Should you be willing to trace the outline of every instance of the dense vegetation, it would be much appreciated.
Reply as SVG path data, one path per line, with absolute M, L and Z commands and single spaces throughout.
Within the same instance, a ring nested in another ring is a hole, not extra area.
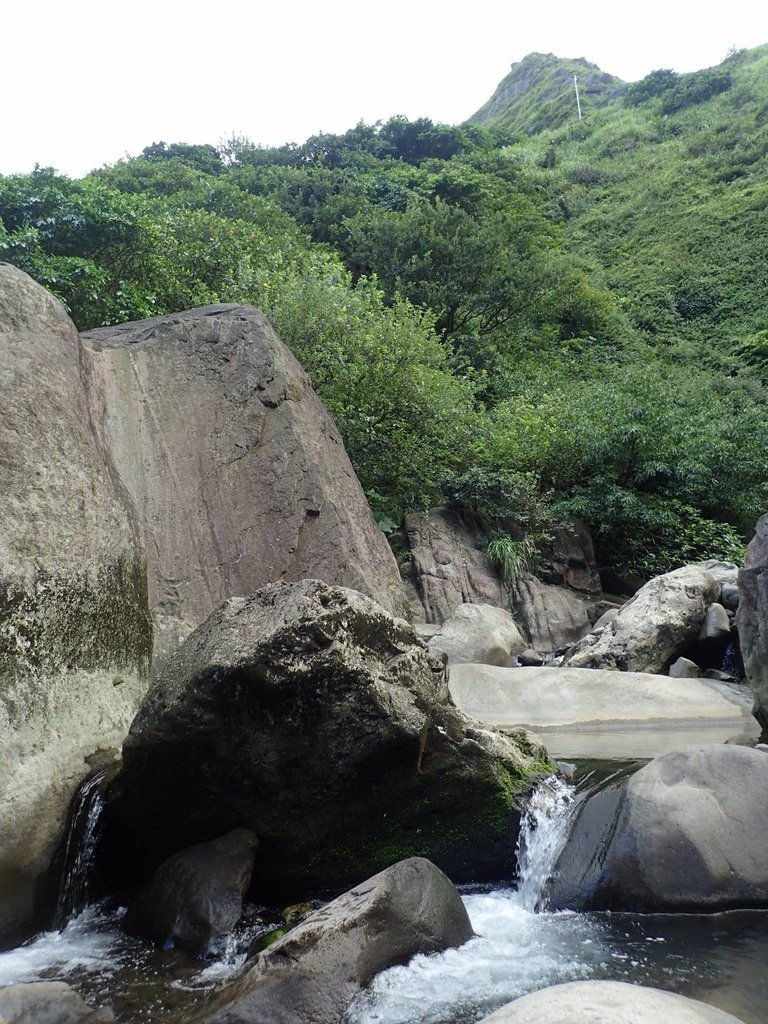
M 154 144 L 139 156 L 73 181 L 47 168 L 0 180 L 0 257 L 19 265 L 63 298 L 81 329 L 216 302 L 248 302 L 262 307 L 307 369 L 338 424 L 378 520 L 392 530 L 406 511 L 448 502 L 484 516 L 492 537 L 542 538 L 553 524 L 574 513 L 585 519 L 598 540 L 601 562 L 647 574 L 706 556 L 739 557 L 744 535 L 768 505 L 768 422 L 764 385 L 768 370 L 768 175 L 768 48 L 731 55 L 720 67 L 684 76 L 662 69 L 626 89 L 610 81 L 593 105 L 584 93 L 584 120 L 564 119 L 565 106 L 550 96 L 563 62 L 523 69 L 530 86 L 484 123 L 454 127 L 398 118 L 279 148 L 263 148 L 238 138 L 218 147 Z M 538 112 L 527 133 L 514 134 L 536 97 L 537 82 L 546 86 L 549 120 Z

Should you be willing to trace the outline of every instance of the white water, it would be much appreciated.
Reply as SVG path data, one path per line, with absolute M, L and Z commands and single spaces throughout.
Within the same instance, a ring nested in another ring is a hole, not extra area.
M 391 969 L 376 977 L 368 990 L 356 999 L 345 1017 L 345 1024 L 460 1024 L 477 1021 L 499 1005 L 543 985 L 589 977 L 593 970 L 612 958 L 601 927 L 590 918 L 572 913 L 535 913 L 551 871 L 566 840 L 574 806 L 574 789 L 553 776 L 543 781 L 532 796 L 523 819 L 518 844 L 518 887 L 463 897 L 477 937 L 461 947 L 432 957 L 418 956 L 406 966 Z
M 55 922 L 59 928 L 64 928 L 71 919 L 85 910 L 89 902 L 89 879 L 94 863 L 96 845 L 104 803 L 101 788 L 107 770 L 102 770 L 89 777 L 80 787 L 73 802 L 73 813 L 67 838 L 64 861 L 64 869 L 59 894 Z

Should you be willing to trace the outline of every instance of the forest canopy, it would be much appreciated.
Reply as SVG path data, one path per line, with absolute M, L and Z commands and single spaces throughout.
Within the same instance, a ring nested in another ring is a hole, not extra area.
M 47 167 L 0 179 L 0 258 L 20 266 L 61 298 L 81 330 L 219 302 L 249 303 L 261 307 L 302 363 L 338 424 L 377 519 L 389 532 L 408 512 L 446 503 L 480 514 L 490 534 L 542 540 L 555 524 L 577 515 L 593 530 L 602 564 L 650 575 L 702 557 L 739 558 L 753 521 L 768 508 L 768 418 L 766 414 L 768 217 L 766 51 L 732 55 L 720 68 L 685 76 L 661 69 L 583 118 L 520 136 L 493 124 L 450 126 L 398 118 L 273 149 L 237 137 L 217 146 L 156 142 L 137 156 L 74 181 Z

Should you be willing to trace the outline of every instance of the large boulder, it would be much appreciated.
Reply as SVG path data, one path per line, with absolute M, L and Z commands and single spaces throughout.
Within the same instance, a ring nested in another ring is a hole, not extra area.
M 0 945 L 21 939 L 43 924 L 55 904 L 57 880 L 50 867 L 65 825 L 69 801 L 90 769 L 88 761 L 97 751 L 120 745 L 147 685 L 151 638 L 142 547 L 130 505 L 111 460 L 93 427 L 88 402 L 89 380 L 80 338 L 61 305 L 25 274 L 6 263 L 0 266 L 0 621 Z
M 457 664 L 450 669 L 449 689 L 456 704 L 465 714 L 498 728 L 531 728 L 556 756 L 607 757 L 652 757 L 678 747 L 681 743 L 724 740 L 747 731 L 758 732 L 750 715 L 748 699 L 738 699 L 732 690 L 706 680 L 674 678 L 652 674 L 551 666 L 518 668 L 481 665 Z
M 73 989 L 63 982 L 38 982 L 8 986 L 0 989 L 0 1023 L 5 1024 L 114 1024 L 116 1018 L 109 1008 L 93 1008 L 87 1005 Z
M 410 554 L 409 570 L 410 580 L 418 595 L 414 617 L 429 623 L 442 623 L 452 615 L 459 605 L 466 603 L 479 603 L 508 608 L 510 603 L 509 590 L 495 569 L 489 565 L 481 546 L 482 529 L 473 517 L 443 508 L 435 508 L 426 513 L 415 513 L 407 516 L 405 522 Z
M 528 645 L 511 614 L 506 610 L 486 604 L 462 604 L 427 642 L 431 652 L 438 655 L 445 654 L 451 664 L 466 663 L 475 663 L 503 665 L 526 649 Z
M 764 732 L 768 735 L 768 514 L 761 517 L 756 526 L 755 535 L 747 547 L 744 566 L 738 575 L 739 601 L 736 621 L 739 637 L 739 643 L 747 680 L 754 693 L 754 713 Z
M 256 835 L 249 830 L 239 829 L 219 838 L 178 852 L 162 863 L 128 909 L 124 924 L 127 932 L 149 938 L 165 948 L 179 947 L 195 955 L 203 955 L 209 948 L 212 941 L 229 933 L 242 915 L 243 896 L 250 883 L 258 842 Z
M 615 981 L 577 981 L 549 987 L 524 996 L 505 1006 L 482 1020 L 479 1024 L 569 1024 L 577 1021 L 581 1024 L 710 1024 L 743 1024 L 739 1019 L 724 1011 L 700 1001 L 662 990 Z
M 409 854 L 429 855 L 456 880 L 509 875 L 519 817 L 516 798 L 529 788 L 530 774 L 542 753 L 523 754 L 513 740 L 464 717 L 450 701 L 443 662 L 431 657 L 411 627 L 359 593 L 310 580 L 270 586 L 245 599 L 232 599 L 220 607 L 170 658 L 142 704 L 123 747 L 123 766 L 108 796 L 104 826 L 109 861 L 125 875 L 149 872 L 175 849 L 236 828 L 252 828 L 262 842 L 254 878 L 255 893 L 266 897 L 322 887 L 339 889 Z
M 666 671 L 669 665 L 698 635 L 708 608 L 719 597 L 720 585 L 714 577 L 696 566 L 687 566 L 651 580 L 621 607 L 617 616 L 606 625 L 587 634 L 566 656 L 566 663 L 575 668 L 617 669 L 621 671 L 660 673 Z
M 91 331 L 83 336 L 93 379 L 93 415 L 104 444 L 132 500 L 147 543 L 150 605 L 155 625 L 155 655 L 159 662 L 227 597 L 249 594 L 267 583 L 313 577 L 361 590 L 398 615 L 405 609 L 405 591 L 387 541 L 375 523 L 334 424 L 316 396 L 305 373 L 260 312 L 248 306 L 222 305 Z
M 548 905 L 554 909 L 607 909 L 641 911 L 701 912 L 768 905 L 768 756 L 764 752 L 739 745 L 710 745 L 665 755 L 650 762 L 622 784 L 602 790 L 586 802 L 572 829 L 553 876 Z
M 529 638 L 530 644 L 535 650 L 547 652 L 557 651 L 574 643 L 587 634 L 591 627 L 589 614 L 590 604 L 582 597 L 566 588 L 545 583 L 534 577 L 523 577 L 514 584 L 512 599 L 517 619 Z
M 449 879 L 426 859 L 412 858 L 396 864 L 355 887 L 313 914 L 256 959 L 235 982 L 219 993 L 197 1015 L 184 1017 L 187 1024 L 338 1024 L 356 993 L 370 982 L 377 973 L 393 965 L 405 963 L 415 955 L 437 952 L 463 944 L 474 934 L 464 905 Z

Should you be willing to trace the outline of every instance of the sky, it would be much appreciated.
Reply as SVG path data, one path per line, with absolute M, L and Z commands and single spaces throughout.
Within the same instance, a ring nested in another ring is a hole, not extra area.
M 218 144 L 234 134 L 267 146 L 301 141 L 318 132 L 343 132 L 362 120 L 370 124 L 397 114 L 448 123 L 462 122 L 488 99 L 511 65 L 533 51 L 585 58 L 629 82 L 663 66 L 686 72 L 719 63 L 730 49 L 768 44 L 768 5 L 757 0 L 645 0 L 629 4 L 599 0 L 525 0 L 466 0 L 460 4 L 447 0 L 301 0 L 237 3 L 232 0 L 129 0 L 29 0 L 25 3 L 6 2 L 0 21 L 0 66 L 4 88 L 0 109 L 0 174 L 28 173 L 37 162 L 74 177 L 132 155 L 156 141 Z

